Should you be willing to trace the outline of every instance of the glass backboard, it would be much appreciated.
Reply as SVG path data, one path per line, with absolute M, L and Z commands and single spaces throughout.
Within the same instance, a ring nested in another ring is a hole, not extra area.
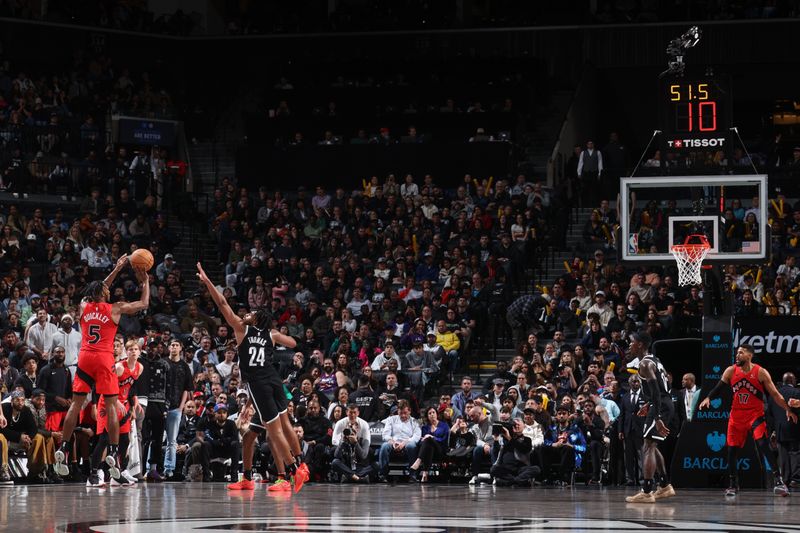
M 621 259 L 626 262 L 661 263 L 675 261 L 670 252 L 671 245 L 684 243 L 687 236 L 701 234 L 706 236 L 711 247 L 705 261 L 714 263 L 759 262 L 768 255 L 767 227 L 768 219 L 767 175 L 748 175 L 744 176 L 670 176 L 621 178 L 620 232 L 618 245 Z

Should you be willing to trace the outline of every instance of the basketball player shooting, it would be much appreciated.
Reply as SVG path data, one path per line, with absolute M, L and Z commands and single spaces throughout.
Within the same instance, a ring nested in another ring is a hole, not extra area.
M 754 348 L 748 344 L 743 344 L 737 349 L 735 364 L 726 368 L 719 381 L 699 406 L 700 411 L 708 408 L 712 399 L 718 397 L 725 386 L 730 386 L 733 392 L 727 432 L 729 486 L 725 493 L 726 497 L 731 498 L 736 496 L 738 489 L 737 477 L 738 473 L 738 450 L 744 447 L 748 434 L 752 433 L 756 445 L 762 457 L 767 460 L 775 476 L 774 494 L 788 497 L 789 491 L 780 474 L 776 452 L 769 447 L 765 415 L 764 396 L 765 390 L 778 405 L 786 411 L 787 418 L 797 424 L 797 415 L 793 413 L 783 397 L 777 390 L 768 372 L 759 365 L 752 363 Z
M 76 374 L 73 384 L 73 399 L 64 421 L 62 445 L 55 454 L 56 472 L 63 477 L 69 474 L 67 459 L 72 443 L 73 432 L 88 393 L 94 389 L 96 394 L 103 396 L 106 404 L 108 441 L 106 460 L 112 478 L 118 482 L 122 481 L 118 460 L 119 431 L 120 427 L 117 406 L 119 387 L 114 350 L 114 340 L 121 315 L 132 315 L 148 308 L 150 295 L 147 271 L 133 268 L 141 289 L 140 301 L 108 303 L 110 296 L 109 288 L 119 273 L 128 263 L 127 255 L 123 255 L 117 262 L 114 268 L 104 281 L 92 281 L 86 287 L 80 309 L 80 329 L 82 335 Z
M 669 481 L 664 458 L 657 445 L 669 435 L 668 425 L 674 413 L 672 399 L 669 393 L 669 386 L 666 371 L 659 359 L 649 353 L 650 337 L 645 333 L 634 333 L 631 337 L 630 352 L 638 361 L 638 373 L 642 380 L 642 394 L 647 403 L 636 415 L 645 417 L 643 455 L 643 473 L 644 483 L 642 491 L 635 495 L 626 498 L 627 503 L 653 503 L 657 500 L 674 496 L 675 492 Z M 654 492 L 656 480 L 658 474 L 658 486 Z
M 238 346 L 239 366 L 242 378 L 247 384 L 250 400 L 261 423 L 266 428 L 269 444 L 278 473 L 278 480 L 267 490 L 291 492 L 291 486 L 286 480 L 287 474 L 294 477 L 294 489 L 297 493 L 309 478 L 308 468 L 302 461 L 302 450 L 287 413 L 288 404 L 282 382 L 273 365 L 274 344 L 278 344 L 291 348 L 296 347 L 296 341 L 272 328 L 272 318 L 266 310 L 261 309 L 247 313 L 244 318 L 240 318 L 232 309 L 210 280 L 201 265 L 197 263 L 198 277 L 205 285 L 227 323 L 233 328 Z M 241 481 L 228 485 L 228 490 L 254 490 L 255 486 L 252 480 L 252 468 L 254 448 L 257 432 L 250 430 L 243 436 L 243 457 L 244 475 Z

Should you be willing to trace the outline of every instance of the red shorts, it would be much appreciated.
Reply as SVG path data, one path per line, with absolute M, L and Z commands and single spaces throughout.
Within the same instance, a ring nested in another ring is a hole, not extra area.
M 106 353 L 88 352 L 82 352 L 79 357 L 75 379 L 73 381 L 73 392 L 83 394 L 88 394 L 92 389 L 92 384 L 97 394 L 102 395 L 119 395 L 119 385 L 118 378 L 115 371 L 115 362 L 113 352 Z
M 46 413 L 45 429 L 48 431 L 56 431 L 58 432 L 62 430 L 64 421 L 66 417 L 67 411 L 57 411 L 55 412 L 50 412 Z
M 107 430 L 107 421 L 108 419 L 106 410 L 104 404 L 98 404 L 97 419 L 97 430 L 96 434 L 100 435 Z M 125 423 L 120 425 L 119 434 L 123 434 L 130 433 L 130 418 L 127 418 Z M 120 421 L 127 413 L 127 405 L 123 410 L 117 409 L 117 416 Z
M 763 412 L 756 411 L 752 412 L 737 412 L 731 411 L 728 423 L 727 437 L 726 440 L 728 446 L 739 448 L 744 447 L 749 433 L 752 432 L 754 440 L 758 440 L 765 437 L 767 432 L 766 421 Z

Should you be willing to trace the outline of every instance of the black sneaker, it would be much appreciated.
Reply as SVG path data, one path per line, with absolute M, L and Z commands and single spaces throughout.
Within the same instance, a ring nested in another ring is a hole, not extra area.
M 86 480 L 86 486 L 89 487 L 101 488 L 105 486 L 104 481 L 100 479 L 99 475 L 95 472 L 91 473 Z

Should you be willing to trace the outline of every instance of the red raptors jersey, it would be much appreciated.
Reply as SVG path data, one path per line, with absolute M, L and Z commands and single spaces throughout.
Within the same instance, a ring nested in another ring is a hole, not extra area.
M 761 367 L 757 364 L 753 364 L 750 372 L 745 372 L 737 365 L 734 366 L 734 372 L 731 381 L 731 385 L 733 393 L 731 415 L 737 412 L 752 411 L 764 412 L 764 388 L 758 378 Z
M 80 352 L 81 354 L 89 352 L 113 354 L 114 340 L 117 329 L 117 324 L 112 320 L 111 304 L 107 303 L 94 303 L 90 302 L 85 304 L 83 313 L 80 319 L 80 329 L 82 337 Z

